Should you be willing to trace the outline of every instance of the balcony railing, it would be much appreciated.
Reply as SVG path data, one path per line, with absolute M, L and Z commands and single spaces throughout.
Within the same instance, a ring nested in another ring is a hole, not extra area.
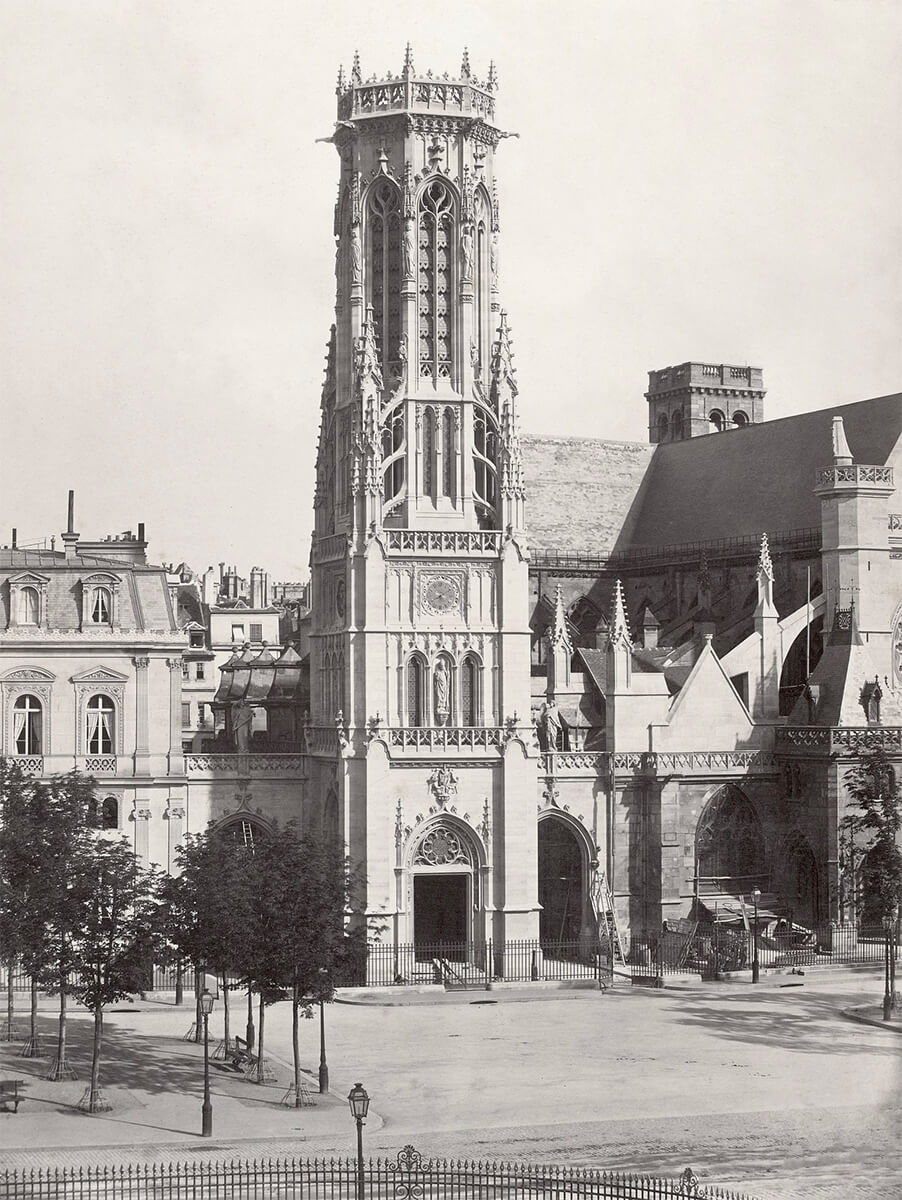
M 866 484 L 893 487 L 893 469 L 890 467 L 852 463 L 848 465 L 835 465 L 819 470 L 816 477 L 816 487 L 836 487 L 844 484 L 855 485 Z
M 821 749 L 833 754 L 849 754 L 876 748 L 897 752 L 902 751 L 902 726 L 836 727 L 790 726 L 776 730 L 776 746 L 778 751 L 801 749 Z
M 508 729 L 501 727 L 447 727 L 388 727 L 380 730 L 378 735 L 386 738 L 390 747 L 402 749 L 479 749 L 486 750 L 502 747 L 511 733 Z
M 485 554 L 498 555 L 502 535 L 496 531 L 442 531 L 389 529 L 384 532 L 389 552 L 445 555 L 452 554 Z
M 276 774 L 297 774 L 303 772 L 305 763 L 305 756 L 301 754 L 253 753 L 200 753 L 185 755 L 185 769 L 187 774 Z
M 91 775 L 108 775 L 117 773 L 117 757 L 113 755 L 89 755 L 83 757 L 81 767 L 84 773 Z

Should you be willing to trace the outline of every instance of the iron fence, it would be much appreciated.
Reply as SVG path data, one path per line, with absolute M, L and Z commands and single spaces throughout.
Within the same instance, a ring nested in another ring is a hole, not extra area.
M 376 987 L 416 984 L 443 984 L 447 989 L 487 987 L 494 981 L 517 982 L 595 978 L 600 972 L 609 973 L 608 952 L 590 937 L 585 939 L 553 940 L 488 940 L 483 942 L 389 943 L 369 943 L 366 954 L 348 980 L 351 985 Z
M 354 1200 L 359 1191 L 358 1164 L 352 1159 L 305 1159 L 288 1157 L 279 1159 L 41 1169 L 0 1172 L 1 1200 L 214 1200 L 265 1197 L 269 1200 L 327 1197 L 331 1200 Z M 604 1200 L 749 1200 L 739 1194 L 702 1186 L 689 1168 L 677 1180 L 593 1170 L 519 1163 L 455 1160 L 426 1160 L 411 1146 L 406 1146 L 396 1160 L 370 1159 L 363 1163 L 362 1192 L 369 1200 L 512 1200 L 582 1198 Z

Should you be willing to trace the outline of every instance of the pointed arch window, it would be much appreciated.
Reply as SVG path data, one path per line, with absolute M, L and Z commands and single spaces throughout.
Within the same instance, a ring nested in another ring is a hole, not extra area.
M 423 413 L 422 436 L 422 464 L 423 494 L 431 498 L 435 499 L 435 466 L 436 444 L 436 421 L 435 412 L 432 407 L 427 407 Z
M 94 755 L 110 755 L 114 754 L 115 706 L 111 698 L 101 694 L 91 696 L 86 707 L 86 729 L 87 753 Z
M 404 414 L 402 407 L 398 407 L 386 416 L 382 429 L 383 489 L 383 501 L 387 504 L 397 499 L 401 494 L 405 485 L 406 435 Z
M 474 418 L 474 441 L 475 495 L 477 506 L 477 515 L 483 527 L 491 527 L 495 517 L 495 508 L 497 501 L 497 433 L 492 419 L 484 410 L 476 408 Z
M 34 695 L 26 694 L 17 698 L 13 712 L 13 735 L 16 755 L 39 755 L 43 753 L 42 744 L 43 709 L 39 700 Z
M 491 263 L 489 205 L 485 193 L 480 189 L 476 194 L 475 211 L 475 252 L 476 264 L 474 293 L 475 307 L 475 341 L 476 361 L 480 374 L 484 377 L 487 371 L 491 345 Z
M 455 420 L 452 408 L 445 408 L 442 419 L 442 492 L 444 496 L 454 499 L 456 490 L 454 486 L 455 478 L 456 452 Z
M 418 259 L 419 376 L 437 383 L 439 379 L 452 380 L 452 323 L 453 269 L 452 238 L 454 223 L 454 200 L 446 183 L 436 179 L 423 190 L 419 202 Z
M 368 301 L 372 306 L 378 355 L 383 378 L 387 382 L 400 377 L 400 340 L 401 326 L 400 307 L 401 250 L 400 197 L 397 187 L 387 178 L 379 178 L 370 189 L 367 198 L 369 245 L 367 280 Z
M 425 724 L 424 701 L 425 664 L 419 656 L 415 655 L 409 659 L 406 670 L 406 696 L 407 724 L 412 727 L 421 727 Z
M 462 725 L 469 726 L 475 726 L 481 724 L 480 707 L 480 673 L 479 664 L 474 654 L 467 654 L 461 664 L 460 681 L 460 720 Z

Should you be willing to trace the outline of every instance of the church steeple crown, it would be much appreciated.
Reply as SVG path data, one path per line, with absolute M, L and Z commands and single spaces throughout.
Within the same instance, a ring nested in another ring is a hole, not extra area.
M 490 64 L 488 80 L 482 81 L 472 75 L 468 52 L 465 48 L 459 75 L 455 78 L 446 73 L 439 75 L 429 70 L 420 73 L 415 70 L 412 50 L 409 42 L 406 47 L 401 75 L 364 79 L 361 72 L 359 56 L 355 51 L 354 62 L 349 81 L 345 83 L 344 74 L 340 71 L 338 94 L 338 120 L 346 121 L 361 117 L 382 116 L 388 112 L 408 110 L 489 120 L 494 120 L 494 94 L 498 88 L 494 63 Z
M 608 641 L 610 648 L 620 644 L 628 648 L 632 646 L 632 642 L 621 580 L 616 578 L 612 599 L 611 610 L 609 621 Z

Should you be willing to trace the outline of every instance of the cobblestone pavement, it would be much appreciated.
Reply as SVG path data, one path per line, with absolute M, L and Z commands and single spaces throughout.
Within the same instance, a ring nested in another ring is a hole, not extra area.
M 0 1166 L 155 1159 L 353 1153 L 354 1127 L 341 1096 L 360 1078 L 374 1099 L 365 1139 L 368 1153 L 387 1154 L 411 1141 L 426 1155 L 525 1159 L 672 1175 L 692 1164 L 702 1180 L 771 1200 L 901 1197 L 902 1036 L 842 1019 L 841 1010 L 872 1001 L 880 985 L 875 975 L 836 975 L 749 985 L 708 986 L 674 992 L 566 993 L 547 1001 L 474 1003 L 471 995 L 437 1007 L 331 1006 L 327 1016 L 327 1038 L 334 1099 L 313 1114 L 286 1112 L 260 1094 L 214 1096 L 218 1139 L 211 1144 L 196 1139 L 199 1092 L 170 1070 L 175 1037 L 191 1016 L 164 1006 L 109 1016 L 110 1053 L 142 1063 L 147 1075 L 139 1104 L 104 1119 L 57 1113 L 52 1131 L 38 1116 L 0 1118 Z M 288 1006 L 278 1006 L 267 1014 L 268 1047 L 285 1064 L 291 1051 Z M 318 1053 L 316 1021 L 302 1027 L 306 1063 L 314 1068 Z M 126 1079 L 135 1066 L 120 1060 L 121 1076 Z M 197 1077 L 197 1060 L 186 1069 L 192 1083 Z M 89 1140 L 109 1144 L 85 1149 Z

